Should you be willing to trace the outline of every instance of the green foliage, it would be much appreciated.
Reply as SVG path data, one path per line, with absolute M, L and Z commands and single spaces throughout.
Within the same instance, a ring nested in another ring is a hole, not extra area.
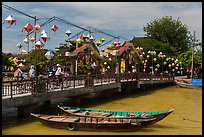
M 191 43 L 191 39 L 189 39 L 193 36 L 190 36 L 190 32 L 188 30 L 187 26 L 184 24 L 178 19 L 176 20 L 171 17 L 166 16 L 162 18 L 154 20 L 147 24 L 147 26 L 143 28 L 146 33 L 146 36 L 157 40 L 163 43 L 164 43 L 168 44 L 171 48 L 171 50 L 174 55 L 178 55 L 183 52 L 187 51 L 189 48 Z
M 186 67 L 190 68 L 192 64 L 192 49 L 189 49 L 188 51 L 181 53 L 178 57 L 178 59 L 182 62 L 182 66 L 185 67 Z M 194 68 L 199 67 L 201 64 L 202 66 L 202 52 L 200 51 L 196 52 L 194 52 Z
M 133 40 L 132 42 L 135 48 L 140 47 L 142 47 L 145 53 L 146 53 L 150 50 L 162 51 L 164 53 L 168 56 L 172 55 L 172 54 L 174 50 L 174 49 L 167 44 L 163 43 L 151 38 L 146 38 L 138 40 Z

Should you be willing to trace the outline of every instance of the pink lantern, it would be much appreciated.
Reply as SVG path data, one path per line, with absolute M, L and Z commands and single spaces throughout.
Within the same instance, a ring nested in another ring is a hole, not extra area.
M 16 26 L 16 20 L 11 16 L 13 15 L 9 15 L 5 20 L 3 23 L 3 24 L 6 23 L 10 25 L 6 28 L 12 27 L 11 26 L 14 22 Z
M 51 29 L 55 32 L 56 31 L 58 30 L 58 26 L 57 25 L 53 25 Z
M 33 28 L 33 29 L 37 34 L 40 30 L 42 28 L 38 25 L 40 24 L 36 24 Z
M 30 36 L 30 41 L 34 42 L 35 40 L 36 39 L 32 36 Z
M 27 23 L 22 30 L 23 32 L 24 30 L 27 31 L 29 33 L 32 29 L 33 31 L 33 26 L 29 23 Z

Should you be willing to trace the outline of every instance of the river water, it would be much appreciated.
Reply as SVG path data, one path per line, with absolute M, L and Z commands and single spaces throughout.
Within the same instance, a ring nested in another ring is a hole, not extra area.
M 134 90 L 130 93 L 115 93 L 110 96 L 103 96 L 92 98 L 91 97 L 82 99 L 80 104 L 76 106 L 83 107 L 88 107 L 98 109 L 116 110 L 137 111 L 158 111 L 171 109 L 175 109 L 175 111 L 164 119 L 155 124 L 145 128 L 136 131 L 126 132 L 114 132 L 78 131 L 71 131 L 63 129 L 57 129 L 48 127 L 42 124 L 33 117 L 29 117 L 24 119 L 16 120 L 12 120 L 6 119 L 3 124 L 2 131 L 2 135 L 202 135 L 202 90 L 197 90 L 180 88 L 176 86 L 160 86 L 156 87 L 152 87 L 144 89 L 143 88 Z M 51 103 L 51 105 L 44 105 L 32 110 L 36 113 L 57 114 L 63 114 L 62 110 L 59 110 L 56 106 L 57 103 Z M 63 105 L 68 105 L 69 101 L 65 101 Z

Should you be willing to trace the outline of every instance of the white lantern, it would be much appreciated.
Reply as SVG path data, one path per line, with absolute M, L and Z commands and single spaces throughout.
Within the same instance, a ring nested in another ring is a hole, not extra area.
M 50 60 L 50 59 L 54 57 L 54 54 L 50 51 L 48 51 L 45 55 L 46 58 Z

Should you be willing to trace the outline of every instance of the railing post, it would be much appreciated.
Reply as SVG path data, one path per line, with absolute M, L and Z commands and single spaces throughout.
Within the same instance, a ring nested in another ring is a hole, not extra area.
M 63 85 L 64 81 L 63 83 L 64 79 L 62 78 L 65 78 L 61 76 L 62 81 L 61 84 L 62 82 L 61 90 L 63 90 Z
M 74 87 L 75 89 L 75 84 L 76 76 L 75 74 L 73 80 L 74 78 Z
M 11 85 L 10 89 L 11 87 L 11 99 L 13 97 L 12 84 L 12 82 L 10 82 L 10 87 Z

